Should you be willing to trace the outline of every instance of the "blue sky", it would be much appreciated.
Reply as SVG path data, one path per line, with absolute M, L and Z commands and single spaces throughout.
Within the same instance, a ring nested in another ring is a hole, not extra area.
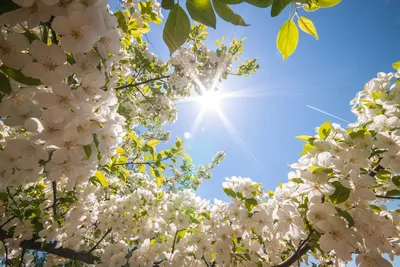
M 281 16 L 270 18 L 270 8 L 262 9 L 246 4 L 235 5 L 234 9 L 252 26 L 246 27 L 234 26 L 218 18 L 216 30 L 209 28 L 208 45 L 214 47 L 214 41 L 225 35 L 227 43 L 235 37 L 240 38 L 246 37 L 244 59 L 258 57 L 261 68 L 256 74 L 247 78 L 233 77 L 223 84 L 222 89 L 229 92 L 262 90 L 261 96 L 251 98 L 225 99 L 222 104 L 221 109 L 259 164 L 254 164 L 254 160 L 250 160 L 237 141 L 223 125 L 215 112 L 208 112 L 199 127 L 185 143 L 196 164 L 208 163 L 217 151 L 222 150 L 227 153 L 226 159 L 214 172 L 214 176 L 211 182 L 205 181 L 198 193 L 201 197 L 227 199 L 222 190 L 221 185 L 225 177 L 236 176 L 250 177 L 255 180 L 263 183 L 266 189 L 274 189 L 278 183 L 287 181 L 287 174 L 290 170 L 287 165 L 297 161 L 299 153 L 302 149 L 302 143 L 293 136 L 304 134 L 314 134 L 314 128 L 328 120 L 346 125 L 346 123 L 311 109 L 307 105 L 319 108 L 349 121 L 353 121 L 355 117 L 350 111 L 349 102 L 368 80 L 376 76 L 379 71 L 392 72 L 391 64 L 400 59 L 399 49 L 400 1 L 396 0 L 366 1 L 357 1 L 345 0 L 336 7 L 312 12 L 301 11 L 300 15 L 312 19 L 321 38 L 317 41 L 312 37 L 300 31 L 300 39 L 296 52 L 284 62 L 276 47 L 276 36 L 282 23 L 287 19 L 288 9 L 284 10 Z M 201 108 L 199 104 L 178 104 L 179 116 L 177 123 L 166 127 L 175 135 L 183 137 L 184 132 L 190 132 L 195 119 Z M 148 37 L 152 44 L 151 50 L 163 59 L 168 59 L 168 50 L 162 39 L 162 25 L 154 25 Z M 111 9 L 115 9 L 118 0 L 110 0 Z M 169 14 L 163 10 L 164 18 Z
M 350 121 L 354 121 L 355 117 L 350 111 L 349 102 L 368 80 L 376 76 L 379 71 L 390 72 L 392 63 L 400 59 L 399 46 L 400 17 L 397 12 L 400 8 L 400 0 L 365 1 L 345 0 L 338 6 L 309 13 L 303 11 L 299 14 L 312 19 L 318 31 L 320 40 L 316 41 L 313 37 L 301 32 L 299 44 L 295 53 L 284 63 L 276 47 L 276 35 L 283 22 L 287 19 L 288 10 L 283 11 L 283 15 L 276 18 L 270 18 L 270 9 L 261 9 L 245 4 L 237 5 L 234 9 L 252 26 L 248 27 L 233 26 L 219 19 L 217 23 L 217 30 L 209 29 L 209 44 L 213 48 L 215 39 L 220 39 L 223 34 L 228 42 L 235 37 L 246 37 L 244 59 L 258 57 L 261 68 L 256 75 L 245 78 L 233 77 L 223 84 L 223 91 L 247 91 L 262 90 L 262 96 L 250 98 L 228 99 L 223 101 L 221 109 L 259 164 L 248 158 L 237 141 L 223 125 L 215 112 L 208 111 L 198 129 L 185 143 L 196 164 L 207 163 L 217 151 L 224 150 L 227 154 L 225 161 L 215 170 L 212 181 L 205 181 L 198 193 L 203 197 L 228 200 L 222 190 L 221 185 L 225 177 L 236 176 L 250 177 L 254 180 L 263 183 L 266 190 L 273 189 L 281 182 L 287 181 L 287 174 L 290 170 L 287 165 L 297 161 L 299 153 L 302 149 L 302 143 L 293 136 L 304 134 L 314 134 L 314 128 L 328 120 L 345 125 L 346 123 L 311 109 L 307 105 L 313 106 Z M 185 132 L 190 132 L 195 119 L 201 108 L 198 104 L 179 104 L 179 119 L 175 124 L 167 127 L 175 135 L 183 137 Z M 153 25 L 149 38 L 153 45 L 152 51 L 164 59 L 168 59 L 168 50 L 162 39 L 162 26 Z M 115 2 L 109 2 L 114 7 Z

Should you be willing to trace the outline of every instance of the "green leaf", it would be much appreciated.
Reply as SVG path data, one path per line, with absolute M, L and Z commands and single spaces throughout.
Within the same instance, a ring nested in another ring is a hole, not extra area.
M 351 190 L 343 186 L 339 181 L 336 181 L 331 183 L 336 188 L 335 193 L 329 196 L 331 200 L 334 204 L 338 204 L 343 202 L 347 200 L 349 198 Z
M 299 178 L 291 178 L 290 181 L 296 183 L 304 183 L 303 179 Z
M 348 223 L 348 227 L 350 228 L 350 227 L 354 226 L 354 220 L 352 216 L 346 211 L 340 208 L 336 208 L 338 207 L 335 208 L 339 215 L 345 219 Z
M 210 216 L 210 212 L 203 212 L 201 213 L 200 214 L 200 215 L 208 219 L 209 221 L 211 217 Z
M 186 233 L 186 231 L 185 230 L 181 230 L 178 232 L 178 236 L 181 238 L 184 238 Z
M 141 164 L 138 170 L 139 173 L 144 173 L 146 170 L 146 165 L 145 164 Z
M 304 10 L 308 12 L 312 12 L 318 10 L 320 7 L 313 2 L 311 2 L 303 6 Z
M 400 176 L 395 176 L 392 178 L 392 182 L 399 188 L 400 188 Z
M 256 199 L 252 198 L 248 199 L 246 199 L 245 202 L 245 206 L 250 213 L 253 209 L 255 205 L 256 206 L 258 203 Z
M 303 16 L 300 16 L 298 22 L 299 26 L 302 31 L 315 37 L 317 41 L 319 39 L 317 31 L 312 21 L 309 19 Z
M 235 25 L 245 26 L 249 26 L 243 19 L 241 16 L 233 12 L 232 8 L 226 4 L 221 2 L 220 0 L 213 0 L 213 4 L 216 12 L 219 16 L 219 17 L 228 22 Z
M 163 40 L 167 45 L 169 49 L 171 55 L 181 46 L 185 43 L 189 35 L 190 29 L 190 21 L 185 11 L 177 3 L 170 12 L 165 25 L 163 32 Z
M 381 208 L 375 205 L 369 204 L 371 205 L 369 205 L 372 210 L 372 211 L 377 212 L 381 211 Z
M 273 1 L 274 0 L 245 0 L 248 4 L 261 8 L 265 8 L 271 6 Z
M 160 176 L 156 176 L 156 183 L 158 187 L 161 187 L 163 183 L 164 179 L 163 176 L 159 175 Z
M 113 14 L 117 17 L 118 27 L 119 28 L 125 33 L 128 31 L 128 24 L 125 17 L 124 13 L 120 10 L 118 10 Z
M 12 90 L 9 79 L 8 80 L 7 76 L 2 73 L 0 73 L 0 91 L 2 94 L 2 96 L 0 96 L 0 100 L 3 96 L 3 95 L 7 95 L 7 94 L 11 93 Z
M 308 153 L 313 149 L 316 147 L 308 143 L 303 145 L 303 150 L 300 154 L 300 155 L 304 155 Z
M 20 6 L 16 4 L 11 0 L 1 0 L 0 9 L 0 15 L 17 9 L 21 7 Z
M 85 145 L 83 146 L 87 159 L 89 159 L 92 153 L 91 145 Z
M 386 195 L 387 197 L 400 196 L 400 190 L 391 190 L 387 192 Z
M 309 139 L 313 137 L 314 136 L 303 135 L 299 135 L 301 136 L 296 136 L 295 138 L 302 141 L 307 142 L 308 142 Z
M 169 10 L 171 10 L 174 6 L 174 0 L 162 0 L 161 4 L 162 8 Z
M 223 190 L 227 196 L 228 196 L 235 199 L 236 198 L 236 194 L 232 189 L 228 188 L 223 188 Z
M 320 137 L 321 138 L 325 140 L 329 135 L 331 131 L 331 125 L 329 120 L 327 121 L 320 126 L 318 130 L 318 134 Z
M 274 17 L 278 16 L 286 6 L 290 3 L 291 3 L 291 0 L 273 0 L 271 11 L 271 16 Z
M 182 154 L 182 155 L 188 162 L 192 163 L 193 161 L 190 155 L 186 154 Z
M 215 29 L 216 27 L 216 17 L 210 1 L 211 0 L 187 0 L 186 5 L 188 11 L 193 20 L 195 20 L 207 26 L 209 26 Z
M 343 0 L 317 0 L 316 3 L 318 6 L 326 8 L 332 7 L 340 3 Z
M 11 78 L 16 81 L 23 84 L 28 85 L 37 86 L 41 84 L 40 80 L 24 76 L 20 70 L 16 70 L 5 66 L 6 65 L 2 65 L 0 68 L 1 70 Z
M 147 145 L 154 147 L 160 143 L 160 141 L 158 140 L 151 140 L 149 141 L 148 141 Z
M 234 4 L 239 4 L 245 1 L 243 0 L 219 0 L 219 2 L 231 5 Z
M 392 65 L 394 69 L 400 69 L 400 61 L 398 61 L 392 64 Z
M 381 180 L 386 181 L 388 181 L 391 175 L 391 172 L 387 170 L 383 169 L 381 170 L 380 170 L 375 174 L 375 178 L 376 177 Z
M 103 187 L 108 187 L 108 183 L 105 176 L 102 172 L 98 171 L 95 174 L 95 176 L 100 183 Z
M 35 40 L 40 40 L 40 38 L 34 33 L 32 31 L 26 30 L 23 34 L 29 41 L 30 43 L 34 41 Z
M 296 49 L 298 43 L 299 37 L 299 33 L 296 24 L 291 20 L 287 20 L 282 26 L 278 34 L 276 43 L 279 51 L 282 54 L 283 60 L 286 60 Z

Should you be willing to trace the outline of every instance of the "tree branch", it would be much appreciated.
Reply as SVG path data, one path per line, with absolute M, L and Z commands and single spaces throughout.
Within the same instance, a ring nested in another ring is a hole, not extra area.
M 89 264 L 93 264 L 96 262 L 100 262 L 100 258 L 84 251 L 83 252 L 77 251 L 67 248 L 60 247 L 56 248 L 57 242 L 49 243 L 44 245 L 39 241 L 35 237 L 29 240 L 25 240 L 20 243 L 20 247 L 24 250 L 34 250 L 48 253 L 65 258 L 72 260 L 81 261 Z M 0 241 L 2 241 L 5 247 L 4 241 L 7 236 L 7 232 L 0 228 Z
M 53 202 L 52 206 L 53 212 L 53 214 L 56 218 L 57 212 L 57 185 L 55 181 L 52 182 L 53 196 Z
M 8 187 L 7 186 L 7 190 L 6 188 L 8 194 L 15 205 L 16 206 L 18 207 L 18 205 L 15 200 L 10 191 Z
M 114 90 L 118 90 L 125 89 L 131 87 L 136 87 L 140 85 L 148 83 L 154 81 L 160 80 L 166 78 L 170 77 L 168 76 L 170 75 L 165 75 L 163 76 L 162 76 L 154 78 L 144 81 L 132 84 L 129 84 L 114 88 L 116 89 Z
M 96 248 L 104 239 L 112 230 L 112 228 L 110 227 L 99 241 L 88 251 L 89 255 L 93 250 L 97 249 Z
M 6 222 L 4 222 L 1 226 L 0 224 L 0 228 L 1 228 L 7 224 L 8 223 L 15 218 L 17 217 L 15 216 L 10 217 Z
M 271 267 L 289 267 L 297 261 L 308 252 L 311 248 L 308 244 L 308 242 L 311 236 L 314 231 L 312 230 L 311 230 L 306 239 L 301 242 L 300 243 L 298 248 L 294 254 L 293 254 L 287 259 L 283 262 L 277 265 Z
M 172 255 L 173 254 L 175 249 L 175 245 L 177 237 L 179 230 L 177 230 L 174 237 L 172 248 L 171 253 L 171 257 Z
M 4 241 L 5 240 L 2 240 L 3 246 L 4 244 L 5 254 L 5 266 L 9 265 L 8 264 L 8 249 Z
M 56 33 L 53 29 L 51 25 L 55 17 L 53 15 L 50 20 L 49 27 L 51 31 L 52 35 L 52 43 L 58 45 L 58 41 Z
M 393 197 L 381 195 L 374 195 L 379 198 L 389 199 L 396 200 L 400 200 L 400 197 Z
M 24 247 L 22 250 L 21 257 L 19 265 L 19 267 L 22 267 L 24 255 L 25 255 L 26 250 Z

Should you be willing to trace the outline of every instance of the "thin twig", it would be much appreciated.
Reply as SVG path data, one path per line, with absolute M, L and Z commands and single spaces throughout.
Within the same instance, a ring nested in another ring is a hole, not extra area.
M 22 267 L 24 255 L 26 251 L 26 250 L 24 247 L 22 250 L 21 257 L 19 265 L 19 267 Z
M 96 249 L 96 248 L 104 239 L 112 230 L 112 228 L 110 227 L 99 241 L 88 251 L 88 253 L 89 255 L 92 251 Z
M 55 181 L 52 182 L 53 196 L 53 203 L 52 207 L 54 216 L 56 217 L 57 209 L 57 185 Z
M 4 241 L 5 240 L 2 240 L 3 246 L 4 244 L 5 254 L 6 254 L 5 257 L 5 266 L 9 265 L 8 264 L 8 249 Z
M 140 85 L 148 83 L 154 81 L 160 80 L 166 78 L 170 77 L 168 76 L 170 75 L 165 75 L 163 76 L 162 76 L 154 78 L 144 81 L 132 84 L 129 84 L 114 88 L 116 89 L 114 90 L 118 90 L 125 89 L 131 87 L 136 87 Z
M 174 237 L 172 248 L 171 252 L 171 256 L 172 258 L 172 253 L 173 255 L 175 249 L 175 245 L 177 237 L 179 230 L 177 230 Z
M 394 197 L 388 196 L 378 195 L 374 195 L 379 198 L 389 199 L 396 200 L 400 200 L 400 197 Z
M 4 222 L 1 226 L 0 224 L 0 228 L 1 228 L 7 224 L 8 223 L 15 218 L 17 217 L 15 216 L 10 217 L 6 222 Z
M 52 16 L 49 23 L 49 28 L 51 29 L 52 35 L 52 43 L 58 45 L 58 41 L 56 33 L 52 27 L 51 25 L 55 17 L 53 16 Z
M 311 236 L 314 231 L 312 229 L 306 239 L 300 242 L 299 246 L 294 254 L 293 254 L 287 259 L 283 262 L 277 265 L 273 266 L 274 267 L 287 267 L 291 266 L 297 261 L 311 249 L 308 245 L 308 242 Z
M 14 204 L 18 207 L 18 205 L 10 192 L 9 187 L 7 187 L 7 192 L 9 195 Z

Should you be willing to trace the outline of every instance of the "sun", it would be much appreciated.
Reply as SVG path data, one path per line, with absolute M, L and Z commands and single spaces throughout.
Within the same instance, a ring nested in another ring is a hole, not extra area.
M 203 110 L 217 110 L 220 105 L 221 95 L 219 91 L 212 90 L 214 91 L 206 91 L 201 97 L 200 95 L 199 101 Z

